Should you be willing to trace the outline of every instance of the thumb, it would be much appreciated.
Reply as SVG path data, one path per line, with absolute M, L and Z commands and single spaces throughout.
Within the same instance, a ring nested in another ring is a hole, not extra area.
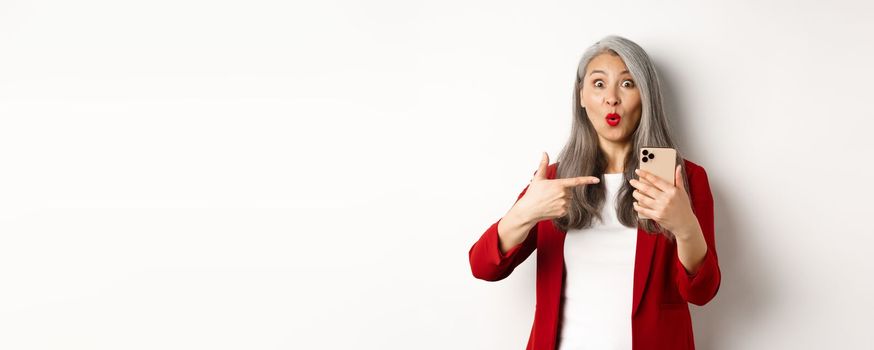
M 549 158 L 547 152 L 543 152 L 542 158 L 537 171 L 535 172 L 534 177 L 535 180 L 542 180 L 547 178 L 546 173 L 547 173 L 547 169 L 549 162 Z
M 675 187 L 680 188 L 678 189 L 684 193 L 685 193 L 685 188 L 682 175 L 681 166 L 679 165 L 678 164 L 675 170 Z

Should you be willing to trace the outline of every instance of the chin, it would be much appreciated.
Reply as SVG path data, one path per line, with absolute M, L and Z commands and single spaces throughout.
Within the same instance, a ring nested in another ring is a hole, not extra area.
M 629 140 L 631 136 L 631 133 L 627 132 L 624 130 L 620 131 L 610 132 L 605 133 L 607 134 L 602 134 L 603 138 L 612 142 L 624 142 Z

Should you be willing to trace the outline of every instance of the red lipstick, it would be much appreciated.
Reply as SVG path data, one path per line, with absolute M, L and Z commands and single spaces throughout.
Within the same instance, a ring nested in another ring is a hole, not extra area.
M 616 113 L 610 113 L 605 117 L 606 121 L 610 126 L 614 126 L 618 125 L 621 119 L 620 115 Z

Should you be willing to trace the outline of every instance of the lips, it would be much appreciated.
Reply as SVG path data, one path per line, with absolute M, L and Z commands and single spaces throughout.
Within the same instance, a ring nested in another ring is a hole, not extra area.
M 614 126 L 618 125 L 621 120 L 621 116 L 619 114 L 615 113 L 609 113 L 605 118 L 608 125 L 613 126 Z

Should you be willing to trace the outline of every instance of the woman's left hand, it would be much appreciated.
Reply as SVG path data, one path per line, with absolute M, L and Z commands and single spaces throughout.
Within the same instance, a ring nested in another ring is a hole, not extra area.
M 636 188 L 632 196 L 638 201 L 633 203 L 634 209 L 645 216 L 654 220 L 663 228 L 677 235 L 686 228 L 697 223 L 697 219 L 693 213 L 689 198 L 684 186 L 680 165 L 676 166 L 675 173 L 675 180 L 676 186 L 651 173 L 641 169 L 635 169 L 636 174 L 644 181 L 631 179 L 630 184 Z

